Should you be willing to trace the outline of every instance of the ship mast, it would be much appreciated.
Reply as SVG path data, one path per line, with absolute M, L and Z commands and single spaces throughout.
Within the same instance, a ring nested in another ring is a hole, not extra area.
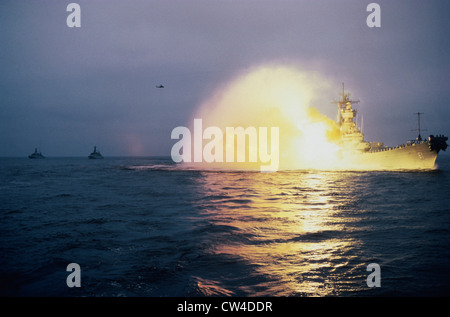
M 336 100 L 332 103 L 337 103 L 338 105 L 338 107 L 342 106 L 346 106 L 344 105 L 349 102 L 352 104 L 355 103 L 359 103 L 359 100 L 350 100 L 350 95 L 348 92 L 346 95 L 344 88 L 344 83 L 342 83 L 342 91 L 341 100 L 336 101 Z
M 426 129 L 422 130 L 421 131 L 420 119 L 420 115 L 425 113 L 423 113 L 418 112 L 414 114 L 417 114 L 418 118 L 418 129 L 412 131 L 418 131 L 418 135 L 417 139 L 418 141 L 422 141 L 421 132 L 422 131 L 426 131 Z

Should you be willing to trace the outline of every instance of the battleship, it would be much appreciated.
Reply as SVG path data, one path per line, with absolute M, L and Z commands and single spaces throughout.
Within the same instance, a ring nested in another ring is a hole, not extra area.
M 34 153 L 30 154 L 28 157 L 31 159 L 43 159 L 45 158 L 39 150 L 39 153 L 36 147 Z
M 447 147 L 447 142 L 448 138 L 443 135 L 429 135 L 428 138 L 423 139 L 421 135 L 420 122 L 420 112 L 416 113 L 418 117 L 418 137 L 414 140 L 410 140 L 401 145 L 393 147 L 386 146 L 380 142 L 369 142 L 365 140 L 362 128 L 357 125 L 356 120 L 357 110 L 351 106 L 360 100 L 350 100 L 350 93 L 345 93 L 344 88 L 344 84 L 342 84 L 342 94 L 339 100 L 333 102 L 338 104 L 338 115 L 337 119 L 340 129 L 341 134 L 340 147 L 343 154 L 356 159 L 355 164 L 361 165 L 368 169 L 411 170 L 434 169 L 437 156 L 441 150 L 445 151 Z
M 90 159 L 102 159 L 104 158 L 100 152 L 98 151 L 97 150 L 95 145 L 94 150 L 88 157 Z

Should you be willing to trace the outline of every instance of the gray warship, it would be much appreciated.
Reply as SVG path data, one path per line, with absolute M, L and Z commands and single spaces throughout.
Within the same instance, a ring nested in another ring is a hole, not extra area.
M 34 153 L 30 154 L 28 157 L 31 159 L 43 159 L 46 157 L 44 156 L 43 156 L 41 152 L 37 150 L 37 149 L 36 147 Z
M 369 169 L 410 170 L 421 169 L 434 169 L 437 156 L 441 150 L 445 151 L 447 147 L 447 142 L 448 138 L 443 135 L 429 135 L 428 138 L 423 139 L 421 135 L 420 124 L 420 116 L 422 113 L 417 113 L 419 125 L 418 130 L 418 135 L 416 139 L 408 141 L 404 144 L 393 147 L 389 147 L 380 142 L 369 142 L 364 139 L 364 135 L 361 128 L 357 126 L 356 120 L 357 110 L 351 106 L 360 100 L 350 100 L 350 93 L 345 93 L 344 88 L 344 84 L 342 84 L 342 94 L 339 100 L 333 102 L 338 104 L 338 115 L 337 119 L 341 133 L 340 147 L 343 152 L 357 154 L 352 157 L 356 157 L 355 164 L 358 164 Z
M 104 158 L 100 152 L 98 151 L 97 150 L 95 145 L 94 150 L 88 157 L 90 159 L 102 159 Z

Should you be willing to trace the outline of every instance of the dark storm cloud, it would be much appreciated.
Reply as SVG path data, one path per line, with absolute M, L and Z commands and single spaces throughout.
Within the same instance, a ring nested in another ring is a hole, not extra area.
M 243 69 L 263 63 L 276 61 L 296 65 L 300 69 L 317 70 L 336 84 L 336 91 L 324 92 L 332 97 L 337 96 L 342 80 L 361 102 L 359 107 L 363 113 L 366 136 L 372 140 L 399 143 L 412 136 L 410 130 L 415 127 L 413 112 L 425 112 L 424 120 L 430 133 L 448 133 L 449 104 L 447 51 L 449 47 L 448 1 L 377 1 L 381 7 L 382 27 L 374 29 L 368 28 L 366 22 L 368 1 L 253 1 L 162 0 L 158 1 L 74 1 L 81 5 L 81 28 L 68 28 L 66 22 L 68 1 L 3 1 L 0 5 L 0 65 L 2 74 L 0 78 L 0 155 L 25 155 L 36 146 L 41 146 L 47 155 L 86 155 L 95 143 L 110 155 L 167 155 L 171 149 L 170 131 L 177 126 L 187 124 L 197 106 L 218 86 Z M 331 116 L 335 109 L 322 104 L 321 109 Z M 164 90 L 154 87 L 164 83 Z

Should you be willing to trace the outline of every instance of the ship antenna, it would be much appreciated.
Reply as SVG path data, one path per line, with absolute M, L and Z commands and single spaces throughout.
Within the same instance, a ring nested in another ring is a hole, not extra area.
M 426 129 L 422 129 L 421 131 L 420 119 L 420 115 L 425 113 L 418 112 L 414 114 L 417 114 L 418 118 L 418 129 L 412 130 L 413 131 L 418 131 L 418 135 L 417 139 L 418 141 L 422 141 L 421 132 L 422 131 L 427 131 Z
M 363 127 L 364 121 L 363 120 L 363 116 L 361 113 L 361 133 L 363 133 Z

